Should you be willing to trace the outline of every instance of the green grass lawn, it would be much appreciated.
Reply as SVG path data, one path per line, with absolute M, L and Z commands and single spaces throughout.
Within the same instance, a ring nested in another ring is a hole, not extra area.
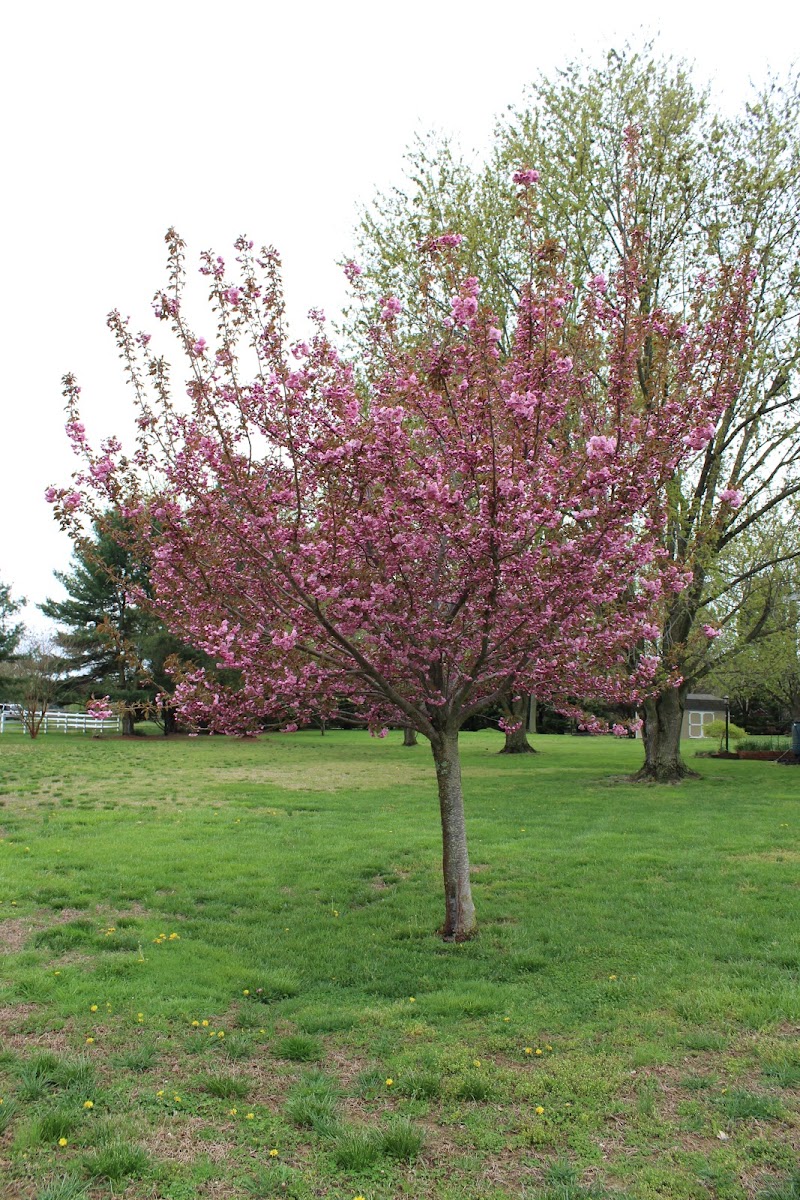
M 132 1200 L 244 1200 L 248 1197 L 480 1200 L 577 1200 L 594 1197 L 792 1200 L 800 1196 L 799 771 L 767 763 L 698 759 L 703 778 L 678 788 L 634 787 L 623 779 L 640 764 L 640 746 L 615 739 L 537 738 L 538 756 L 497 757 L 502 738 L 490 732 L 463 736 L 464 774 L 480 938 L 460 946 L 435 936 L 443 915 L 438 815 L 431 753 L 354 733 L 278 735 L 242 743 L 222 738 L 117 740 L 50 734 L 33 743 L 11 733 L 0 738 L 0 1006 L 0 1194 L 4 1200 L 122 1196 Z

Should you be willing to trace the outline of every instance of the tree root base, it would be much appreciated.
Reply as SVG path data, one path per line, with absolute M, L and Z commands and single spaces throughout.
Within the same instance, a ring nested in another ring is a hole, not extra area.
M 633 775 L 628 777 L 628 782 L 634 783 L 679 785 L 683 780 L 701 778 L 699 773 L 683 765 L 683 766 L 660 770 L 653 768 L 643 767 Z

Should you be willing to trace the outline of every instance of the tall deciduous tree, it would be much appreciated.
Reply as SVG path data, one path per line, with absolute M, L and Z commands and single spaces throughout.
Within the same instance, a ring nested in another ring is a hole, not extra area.
M 714 113 L 708 94 L 697 88 L 687 67 L 627 48 L 599 67 L 573 61 L 553 78 L 540 77 L 528 92 L 527 102 L 498 125 L 493 155 L 487 166 L 471 167 L 446 143 L 423 139 L 409 154 L 408 187 L 377 198 L 362 220 L 358 241 L 374 304 L 390 287 L 405 303 L 407 337 L 420 337 L 429 307 L 446 308 L 446 290 L 434 271 L 421 277 L 412 250 L 450 227 L 462 230 L 470 266 L 482 278 L 509 347 L 516 299 L 527 278 L 526 257 L 514 215 L 516 200 L 508 181 L 511 164 L 529 162 L 541 169 L 540 223 L 544 236 L 565 249 L 564 270 L 573 283 L 614 268 L 629 251 L 625 193 L 625 133 L 633 124 L 640 133 L 638 180 L 633 201 L 636 225 L 645 231 L 637 305 L 643 315 L 661 304 L 684 306 L 697 274 L 729 261 L 747 246 L 758 274 L 752 336 L 743 360 L 743 385 L 716 424 L 713 437 L 674 476 L 665 551 L 692 580 L 663 616 L 659 649 L 665 664 L 684 681 L 647 700 L 644 779 L 677 780 L 688 772 L 680 754 L 680 730 L 686 693 L 698 685 L 711 664 L 701 650 L 714 648 L 699 636 L 707 605 L 737 604 L 738 581 L 729 594 L 720 591 L 716 563 L 738 541 L 800 490 L 800 420 L 796 382 L 800 343 L 800 97 L 797 80 L 768 82 L 738 116 L 727 117 Z M 782 545 L 757 552 L 746 570 L 753 579 L 800 554 L 799 538 L 788 529 Z M 637 369 L 643 392 L 649 388 L 649 347 L 644 344 Z M 350 314 L 351 335 L 362 342 L 366 326 Z M 578 291 L 567 317 L 579 314 Z
M 387 295 L 371 333 L 365 387 L 331 344 L 320 318 L 311 342 L 286 347 L 277 257 L 240 239 L 235 277 L 210 253 L 202 258 L 218 323 L 214 346 L 188 326 L 184 313 L 184 244 L 168 234 L 170 287 L 157 298 L 157 315 L 170 324 L 189 362 L 188 407 L 172 401 L 165 362 L 151 356 L 146 335 L 135 337 L 117 314 L 110 319 L 136 393 L 140 443 L 133 463 L 113 438 L 93 453 L 78 414 L 76 382 L 68 377 L 69 435 L 84 464 L 73 487 L 50 490 L 60 516 L 69 525 L 87 507 L 121 506 L 132 533 L 146 544 L 152 561 L 153 606 L 167 625 L 242 677 L 243 687 L 228 695 L 201 669 L 186 677 L 176 693 L 184 711 L 229 732 L 257 727 L 266 715 L 285 712 L 289 727 L 310 714 L 334 715 L 344 701 L 379 731 L 390 721 L 410 725 L 430 741 L 435 765 L 442 830 L 446 938 L 468 938 L 475 931 L 458 742 L 462 724 L 500 698 L 526 689 L 553 700 L 589 694 L 614 702 L 651 678 L 655 659 L 642 654 L 633 684 L 626 668 L 630 647 L 658 635 L 653 619 L 663 597 L 683 588 L 682 572 L 662 556 L 665 485 L 685 455 L 708 438 L 709 423 L 731 402 L 748 325 L 748 272 L 733 268 L 715 286 L 707 279 L 689 322 L 638 303 L 640 235 L 630 228 L 629 253 L 612 279 L 594 277 L 575 322 L 563 320 L 574 294 L 533 240 L 531 200 L 537 172 L 522 168 L 514 178 L 529 254 L 529 282 L 521 291 L 511 353 L 502 355 L 493 313 L 480 305 L 477 279 L 458 269 L 458 235 L 446 233 L 425 248 L 449 278 L 450 302 L 443 320 L 432 314 L 423 339 L 411 349 L 397 334 L 400 301 Z M 639 387 L 636 364 L 649 354 L 649 387 Z M 156 497 L 144 490 L 143 477 L 164 481 Z

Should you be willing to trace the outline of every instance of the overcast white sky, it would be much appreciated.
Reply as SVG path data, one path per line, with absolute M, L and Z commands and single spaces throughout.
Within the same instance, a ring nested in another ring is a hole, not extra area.
M 68 567 L 71 544 L 57 529 L 42 494 L 49 483 L 66 484 L 74 465 L 64 434 L 60 377 L 73 370 L 83 387 L 84 419 L 92 439 L 125 429 L 130 405 L 104 317 L 114 306 L 151 328 L 149 301 L 163 279 L 163 233 L 173 223 L 189 244 L 190 263 L 208 246 L 226 254 L 237 233 L 276 245 L 283 256 L 290 316 L 297 326 L 308 308 L 319 305 L 334 317 L 345 295 L 336 261 L 350 249 L 359 205 L 401 180 L 403 151 L 417 132 L 435 128 L 456 135 L 465 149 L 486 147 L 495 118 L 516 101 L 540 68 L 551 72 L 570 58 L 657 34 L 659 50 L 695 61 L 699 81 L 710 81 L 722 103 L 736 104 L 769 70 L 787 71 L 800 50 L 800 9 L 770 0 L 751 8 L 676 0 L 657 9 L 638 3 L 533 3 L 409 0 L 393 5 L 364 0 L 244 3 L 240 0 L 140 0 L 130 5 L 84 0 L 29 0 L 6 8 L 0 76 L 4 284 L 0 325 L 3 371 L 0 380 L 0 579 L 31 601 L 23 617 L 30 626 L 44 625 L 33 605 L 62 592 L 51 571 Z

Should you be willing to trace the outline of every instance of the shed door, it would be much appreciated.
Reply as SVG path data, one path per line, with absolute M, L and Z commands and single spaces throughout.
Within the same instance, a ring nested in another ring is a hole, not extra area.
M 715 713 L 706 711 L 690 711 L 688 715 L 688 729 L 690 738 L 702 738 L 704 735 L 704 726 L 711 724 L 715 718 Z

